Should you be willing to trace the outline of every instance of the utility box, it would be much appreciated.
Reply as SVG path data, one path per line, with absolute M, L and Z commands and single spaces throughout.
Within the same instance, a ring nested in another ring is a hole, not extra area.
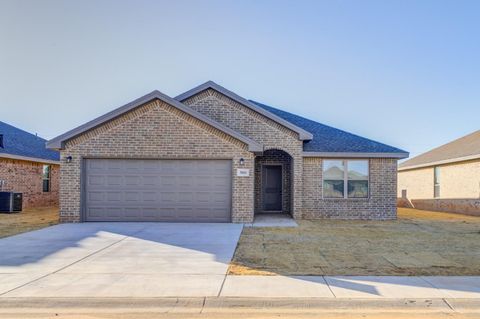
M 13 213 L 22 211 L 22 205 L 23 197 L 22 193 L 8 192 L 0 192 L 0 212 L 7 213 Z

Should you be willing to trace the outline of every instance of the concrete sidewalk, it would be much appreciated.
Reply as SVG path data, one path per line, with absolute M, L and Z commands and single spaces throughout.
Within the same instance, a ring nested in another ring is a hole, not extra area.
M 72 282 L 71 277 L 64 278 L 59 274 L 51 279 L 45 278 L 35 279 L 0 295 L 0 299 L 13 297 L 20 298 L 34 298 L 41 297 L 60 298 L 64 297 L 81 298 L 144 298 L 177 297 L 181 298 L 194 297 L 257 298 L 310 298 L 335 299 L 442 299 L 448 298 L 463 299 L 480 299 L 480 277 L 386 277 L 380 276 L 358 277 L 307 276 L 227 276 L 214 282 L 198 275 L 184 275 L 181 282 L 178 277 L 127 274 L 111 275 L 100 278 L 98 274 L 77 274 Z M 191 287 L 187 291 L 184 287 Z
M 279 298 L 335 298 L 360 299 L 371 298 L 375 299 L 382 298 L 398 299 L 411 298 L 467 298 L 480 299 L 480 277 L 469 276 L 465 277 L 414 277 L 380 276 L 259 276 L 228 276 L 219 295 L 223 297 L 256 297 Z

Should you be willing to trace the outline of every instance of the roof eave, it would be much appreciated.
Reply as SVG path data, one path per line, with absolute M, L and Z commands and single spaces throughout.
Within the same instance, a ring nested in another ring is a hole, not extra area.
M 423 168 L 440 165 L 467 161 L 471 160 L 480 159 L 480 154 L 476 154 L 474 155 L 466 156 L 449 159 L 442 160 L 425 163 L 414 165 L 412 165 L 402 166 L 397 169 L 400 171 L 410 170 L 414 169 Z
M 313 139 L 313 134 L 293 124 L 270 112 L 258 106 L 244 98 L 229 90 L 219 85 L 212 81 L 208 81 L 175 97 L 174 99 L 181 102 L 205 90 L 209 89 L 213 89 L 243 105 L 253 110 L 278 123 L 299 134 L 299 140 L 306 141 Z
M 33 162 L 43 163 L 48 164 L 54 164 L 59 165 L 60 161 L 35 157 L 25 156 L 13 154 L 5 153 L 0 153 L 0 158 L 4 158 L 18 160 Z
M 391 158 L 400 159 L 407 158 L 410 154 L 407 152 L 310 152 L 304 151 L 302 154 L 303 157 L 313 157 L 336 158 Z

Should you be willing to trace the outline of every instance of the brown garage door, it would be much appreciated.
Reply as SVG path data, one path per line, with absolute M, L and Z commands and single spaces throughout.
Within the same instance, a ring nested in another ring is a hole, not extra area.
M 231 218 L 231 161 L 227 160 L 143 160 L 121 159 L 87 159 L 85 167 L 85 221 L 159 221 L 192 222 L 229 222 Z

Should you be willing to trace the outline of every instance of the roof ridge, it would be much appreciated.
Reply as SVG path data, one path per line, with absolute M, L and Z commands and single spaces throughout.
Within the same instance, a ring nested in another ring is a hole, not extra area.
M 271 112 L 260 107 L 246 99 L 237 94 L 214 82 L 210 80 L 176 96 L 174 99 L 181 102 L 201 92 L 210 88 L 214 90 L 247 107 L 280 124 L 299 134 L 299 140 L 310 140 L 314 137 L 311 133 L 300 127 L 278 116 Z

